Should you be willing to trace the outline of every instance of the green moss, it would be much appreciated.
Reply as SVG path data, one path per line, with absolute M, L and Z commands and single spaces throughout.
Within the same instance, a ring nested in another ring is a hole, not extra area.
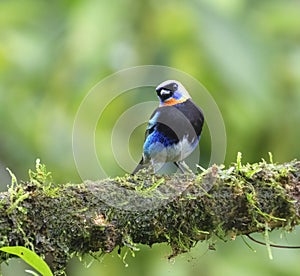
M 40 163 L 40 159 L 37 159 L 36 162 L 35 169 L 36 169 L 35 171 L 29 170 L 29 181 L 38 186 L 46 186 L 51 184 L 52 182 L 52 177 L 51 172 L 48 172 L 46 168 L 46 165 Z
M 297 194 L 295 183 L 299 184 L 299 171 L 294 163 L 282 164 L 267 163 L 263 160 L 254 164 L 243 164 L 240 153 L 236 162 L 226 169 L 223 165 L 215 165 L 198 175 L 191 174 L 155 175 L 150 171 L 142 170 L 137 174 L 94 182 L 90 181 L 80 184 L 55 185 L 45 166 L 36 161 L 36 171 L 30 171 L 30 181 L 19 183 L 13 175 L 7 199 L 0 201 L 0 205 L 6 212 L 9 220 L 0 233 L 10 232 L 9 240 L 1 237 L 0 244 L 4 246 L 14 242 L 34 248 L 39 255 L 50 254 L 53 260 L 53 268 L 57 274 L 61 273 L 71 256 L 81 256 L 85 254 L 100 255 L 111 252 L 116 248 L 124 248 L 122 258 L 125 262 L 127 253 L 135 254 L 138 242 L 150 246 L 154 243 L 165 242 L 169 244 L 172 250 L 171 258 L 188 251 L 200 241 L 207 240 L 210 249 L 214 249 L 218 240 L 228 241 L 239 235 L 254 232 L 268 233 L 270 229 L 281 228 L 289 232 L 299 221 L 296 209 L 297 205 L 290 195 Z

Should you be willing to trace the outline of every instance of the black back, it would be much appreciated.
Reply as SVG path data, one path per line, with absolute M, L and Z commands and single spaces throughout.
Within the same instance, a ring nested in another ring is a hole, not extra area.
M 174 105 L 168 106 L 164 106 L 157 108 L 151 116 L 150 120 L 156 116 L 156 124 L 150 125 L 150 128 L 148 128 L 146 133 L 146 137 L 154 131 L 155 129 L 159 132 L 163 134 L 163 136 L 167 137 L 169 143 L 176 143 L 181 140 L 185 135 L 189 141 L 192 141 L 200 136 L 204 122 L 204 117 L 201 109 L 194 104 L 191 99 L 189 99 L 182 103 Z

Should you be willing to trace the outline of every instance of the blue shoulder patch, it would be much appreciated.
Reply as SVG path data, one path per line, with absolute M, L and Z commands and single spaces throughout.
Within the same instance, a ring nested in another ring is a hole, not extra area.
M 156 123 L 159 115 L 160 115 L 160 113 L 158 110 L 155 114 L 149 121 L 146 129 L 148 130 L 152 128 Z

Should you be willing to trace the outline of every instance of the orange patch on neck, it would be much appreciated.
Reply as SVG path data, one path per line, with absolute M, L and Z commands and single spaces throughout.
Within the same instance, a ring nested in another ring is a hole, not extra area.
M 182 103 L 186 101 L 187 99 L 188 98 L 183 98 L 179 100 L 172 98 L 169 99 L 160 104 L 160 106 L 170 106 Z

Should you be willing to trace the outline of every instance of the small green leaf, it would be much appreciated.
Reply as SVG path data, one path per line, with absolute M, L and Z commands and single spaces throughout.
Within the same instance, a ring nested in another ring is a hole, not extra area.
M 237 155 L 236 168 L 238 172 L 240 172 L 242 167 L 242 153 L 240 152 L 239 151 Z
M 33 267 L 33 268 L 44 276 L 53 276 L 53 275 L 49 267 L 45 261 L 41 258 L 34 252 L 25 247 L 21 246 L 8 246 L 6 247 L 1 247 L 0 250 L 7 253 L 15 255 L 19 257 Z
M 25 270 L 25 272 L 34 276 L 39 276 L 39 274 L 34 271 L 30 270 Z
M 273 164 L 274 164 L 273 160 L 273 156 L 271 152 L 268 152 L 269 156 L 270 163 Z
M 265 232 L 264 233 L 265 242 L 268 253 L 269 259 L 272 260 L 273 260 L 273 257 L 271 249 L 269 235 L 268 230 L 269 232 L 269 228 L 266 222 Z

